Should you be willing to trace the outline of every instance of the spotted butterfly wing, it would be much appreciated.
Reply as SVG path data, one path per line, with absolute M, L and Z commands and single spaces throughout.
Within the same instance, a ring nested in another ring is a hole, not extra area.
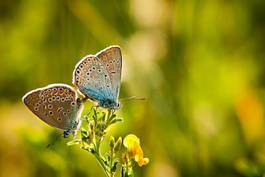
M 94 55 L 89 55 L 83 58 L 76 66 L 73 75 L 73 84 L 76 85 L 80 92 L 88 98 L 98 102 L 100 107 L 109 108 L 115 108 L 119 107 L 118 98 L 120 86 L 121 70 L 121 52 L 119 46 L 111 46 L 107 48 Z
M 103 50 L 96 54 L 96 57 L 102 62 L 106 69 L 109 77 L 110 77 L 114 98 L 118 101 L 118 99 L 120 88 L 121 75 L 122 63 L 122 56 L 121 52 L 120 47 L 116 46 L 112 46 Z
M 53 84 L 46 87 L 37 89 L 29 92 L 24 96 L 22 100 L 27 107 L 36 115 L 42 120 L 51 126 L 61 129 L 66 130 L 73 130 L 77 128 L 79 121 L 79 114 L 81 111 L 81 105 L 80 101 L 78 101 L 76 93 L 70 86 L 63 84 Z

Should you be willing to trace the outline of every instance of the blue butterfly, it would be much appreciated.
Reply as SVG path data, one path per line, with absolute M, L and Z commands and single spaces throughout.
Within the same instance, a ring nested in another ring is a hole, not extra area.
M 84 57 L 81 61 L 77 63 L 73 73 L 73 83 L 85 97 L 97 102 L 100 107 L 111 109 L 115 109 L 119 108 L 119 103 L 118 99 L 120 88 L 121 76 L 122 62 L 122 58 L 121 51 L 119 46 L 110 46 L 94 55 L 88 55 Z

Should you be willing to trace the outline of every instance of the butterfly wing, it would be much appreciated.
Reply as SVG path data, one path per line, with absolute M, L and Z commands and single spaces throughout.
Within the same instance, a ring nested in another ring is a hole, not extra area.
M 100 103 L 107 99 L 113 100 L 114 98 L 111 87 L 111 80 L 106 69 L 99 60 L 99 58 L 98 58 L 93 55 L 89 55 L 85 57 L 76 65 L 73 75 L 73 84 L 77 86 L 80 92 L 87 97 L 91 99 Z
M 54 127 L 65 130 L 71 129 L 75 129 L 78 123 L 78 115 L 81 105 L 77 100 L 77 96 L 76 93 L 70 86 L 62 84 L 53 84 L 46 87 L 41 88 L 31 91 L 24 96 L 22 100 L 27 107 L 36 115 L 42 120 L 48 124 Z
M 103 50 L 96 54 L 96 57 L 99 58 L 104 67 L 105 68 L 106 68 L 108 75 L 111 81 L 111 93 L 113 96 L 116 102 L 118 102 L 118 98 L 120 89 L 121 73 L 122 65 L 122 56 L 120 47 L 116 45 L 112 46 L 111 46 Z

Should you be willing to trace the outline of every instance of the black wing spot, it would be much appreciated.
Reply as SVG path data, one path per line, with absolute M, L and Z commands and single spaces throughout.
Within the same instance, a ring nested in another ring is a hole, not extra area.
M 50 103 L 48 106 L 48 109 L 52 109 L 53 107 Z
M 86 74 L 88 77 L 90 73 L 88 72 Z
M 61 101 L 64 102 L 65 100 L 65 98 L 61 98 Z
M 97 68 L 93 67 L 91 68 L 94 70 Z
M 75 106 L 75 102 L 71 102 L 71 105 L 74 106 Z
M 81 63 L 79 67 L 82 68 L 83 68 L 83 65 Z
M 98 72 L 101 72 L 101 69 L 98 69 Z
M 63 120 L 61 118 L 57 118 L 58 122 L 59 121 Z
M 65 112 L 63 112 L 63 115 L 66 116 L 68 114 Z
M 52 98 L 50 98 L 49 97 L 48 102 L 52 102 Z
M 49 115 L 53 115 L 53 112 L 51 111 L 49 111 Z
M 35 107 L 34 110 L 37 111 L 39 110 L 38 107 Z

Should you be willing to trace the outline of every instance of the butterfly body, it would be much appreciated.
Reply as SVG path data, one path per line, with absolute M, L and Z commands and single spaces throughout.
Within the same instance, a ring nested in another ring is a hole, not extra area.
M 104 108 L 115 109 L 119 108 L 119 104 L 118 99 L 120 87 L 121 74 L 122 60 L 121 50 L 120 50 L 119 46 L 111 46 L 99 52 L 95 55 L 89 55 L 84 57 L 76 66 L 73 75 L 73 84 L 76 85 L 79 90 L 85 97 L 97 102 L 99 106 Z
M 52 84 L 45 87 L 36 89 L 29 92 L 21 99 L 27 107 L 44 122 L 51 126 L 61 129 L 65 131 L 65 136 L 71 132 L 77 129 L 80 122 L 79 117 L 80 112 L 81 114 L 82 107 L 81 102 L 73 88 L 67 85 L 63 84 Z

